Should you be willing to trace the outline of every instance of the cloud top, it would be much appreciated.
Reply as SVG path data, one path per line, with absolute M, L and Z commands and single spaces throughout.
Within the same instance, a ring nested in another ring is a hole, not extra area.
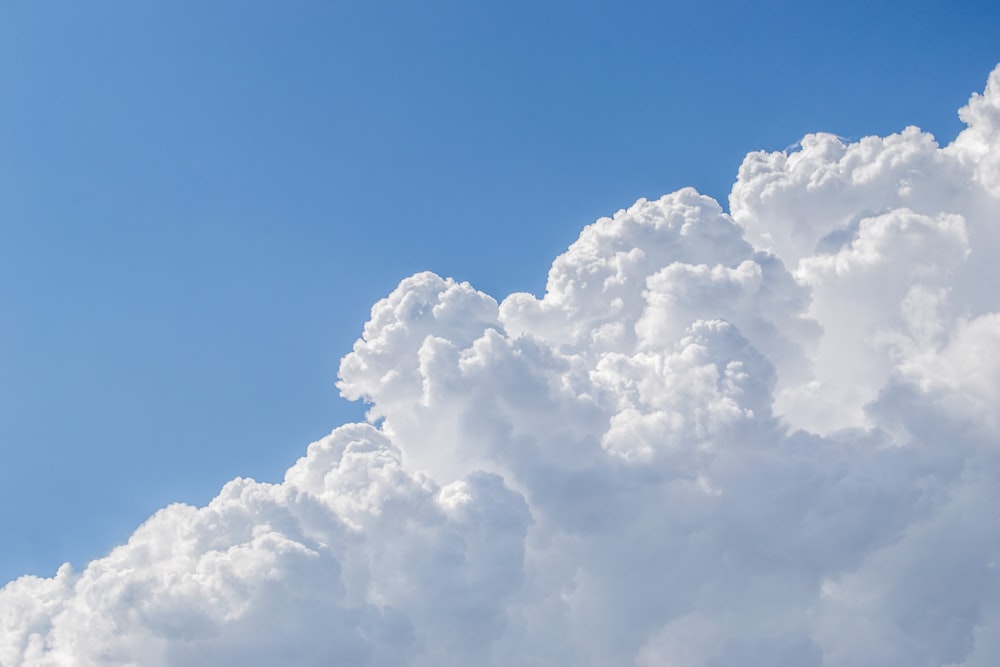
M 733 185 L 728 215 L 717 202 L 688 189 L 636 204 L 588 226 L 551 268 L 544 297 L 513 293 L 499 302 L 469 285 L 427 273 L 411 276 L 375 305 L 362 337 L 341 363 L 339 388 L 347 398 L 370 402 L 369 423 L 342 425 L 310 448 L 277 485 L 234 479 L 205 508 L 173 505 L 151 517 L 127 542 L 78 573 L 66 565 L 52 578 L 21 577 L 0 591 L 0 666 L 277 664 L 408 665 L 787 665 L 845 667 L 858 664 L 988 666 L 1000 660 L 1000 542 L 995 510 L 999 503 L 1000 301 L 990 286 L 1000 248 L 1000 68 L 959 113 L 969 127 L 945 148 L 916 128 L 850 143 L 826 133 L 805 136 L 794 151 L 748 154 Z

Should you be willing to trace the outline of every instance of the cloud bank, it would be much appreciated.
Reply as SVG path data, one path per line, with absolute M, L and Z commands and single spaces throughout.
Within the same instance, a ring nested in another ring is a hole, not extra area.
M 1000 253 L 1000 67 L 960 113 L 968 128 L 945 148 L 916 128 L 850 143 L 828 134 L 807 135 L 791 152 L 749 154 L 740 168 L 726 214 L 718 203 L 688 188 L 591 223 L 552 265 L 544 298 L 515 293 L 501 300 L 429 272 L 411 276 L 374 307 L 361 339 L 341 363 L 339 388 L 346 397 L 370 402 L 369 424 L 346 424 L 312 445 L 278 485 L 235 479 L 205 508 L 173 504 L 150 518 L 125 544 L 78 572 L 64 565 L 52 579 L 22 577 L 0 590 L 0 666 L 386 665 L 904 666 L 991 666 L 1000 663 L 1000 301 L 993 284 Z

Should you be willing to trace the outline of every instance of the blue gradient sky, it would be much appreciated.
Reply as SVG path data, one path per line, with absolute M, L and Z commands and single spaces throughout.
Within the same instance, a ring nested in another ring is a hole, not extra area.
M 1000 5 L 983 2 L 709 2 L 705 3 L 493 2 L 31 2 L 24 0 L 0 4 L 0 581 L 27 573 L 50 575 L 65 560 L 80 566 L 122 540 L 150 513 L 170 502 L 204 503 L 234 475 L 276 481 L 310 442 L 363 410 L 336 397 L 337 363 L 359 334 L 371 304 L 407 275 L 424 268 L 467 281 L 499 298 L 512 291 L 541 292 L 549 262 L 571 242 L 584 224 L 635 201 L 692 185 L 724 202 L 742 157 L 750 149 L 782 149 L 813 130 L 855 138 L 919 125 L 947 143 L 961 127 L 955 112 L 1000 60 Z

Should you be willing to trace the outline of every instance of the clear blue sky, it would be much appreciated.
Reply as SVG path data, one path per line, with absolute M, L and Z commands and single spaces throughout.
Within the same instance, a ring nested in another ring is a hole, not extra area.
M 947 143 L 961 127 L 955 113 L 1000 59 L 1000 6 L 993 2 L 421 2 L 69 2 L 14 0 L 0 4 L 0 581 L 26 573 L 49 575 L 66 559 L 79 566 L 123 540 L 149 513 L 170 502 L 204 503 L 234 475 L 277 481 L 308 443 L 363 411 L 339 399 L 334 386 L 338 361 L 359 334 L 371 304 L 407 275 L 425 268 L 470 282 L 493 295 L 542 290 L 549 262 L 594 218 L 689 184 L 724 201 L 745 152 L 784 148 L 812 130 L 852 137 L 893 132 L 915 123 Z

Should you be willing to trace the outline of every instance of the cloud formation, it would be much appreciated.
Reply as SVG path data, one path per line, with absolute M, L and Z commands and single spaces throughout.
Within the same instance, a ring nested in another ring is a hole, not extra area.
M 0 666 L 56 666 L 272 664 L 415 665 L 856 666 L 991 666 L 1000 662 L 1000 415 L 1000 298 L 990 285 L 1000 253 L 1000 67 L 959 114 L 969 127 L 945 148 L 916 128 L 850 143 L 826 134 L 807 135 L 792 151 L 747 155 L 725 212 L 717 202 L 688 189 L 634 205 L 588 226 L 551 268 L 544 297 L 514 293 L 499 302 L 468 285 L 427 273 L 411 276 L 375 305 L 362 337 L 341 363 L 339 388 L 346 397 L 370 402 L 369 424 L 346 424 L 314 444 L 277 485 L 234 479 L 206 508 L 172 505 L 150 518 L 125 544 L 76 573 L 66 564 L 51 580 L 24 576 L 0 590 Z

